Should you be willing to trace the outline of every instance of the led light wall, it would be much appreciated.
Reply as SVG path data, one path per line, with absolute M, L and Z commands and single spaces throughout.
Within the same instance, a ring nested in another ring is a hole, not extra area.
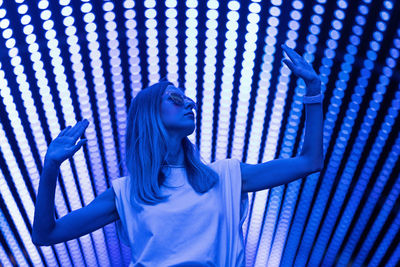
M 323 138 L 324 166 L 323 170 L 284 185 L 249 193 L 249 213 L 243 225 L 247 266 L 398 266 L 400 258 L 400 130 L 399 110 L 400 106 L 400 2 L 388 0 L 326 0 L 304 1 L 298 0 L 242 1 L 234 0 L 140 1 L 0 0 L 0 266 L 129 266 L 130 249 L 118 240 L 115 222 L 79 238 L 51 246 L 35 246 L 31 239 L 35 203 L 45 154 L 50 143 L 64 128 L 86 118 L 90 123 L 84 135 L 88 142 L 73 157 L 62 164 L 55 194 L 55 217 L 59 218 L 88 204 L 111 185 L 112 180 L 128 174 L 125 164 L 127 117 L 129 105 L 138 92 L 164 78 L 183 89 L 186 95 L 197 102 L 196 129 L 188 138 L 199 148 L 203 160 L 207 163 L 226 158 L 236 158 L 245 163 L 256 164 L 276 159 L 296 157 L 300 154 L 304 141 L 306 106 L 301 102 L 306 90 L 304 81 L 296 77 L 282 61 L 284 57 L 280 44 L 292 47 L 311 64 L 321 77 L 322 85 L 324 121 Z

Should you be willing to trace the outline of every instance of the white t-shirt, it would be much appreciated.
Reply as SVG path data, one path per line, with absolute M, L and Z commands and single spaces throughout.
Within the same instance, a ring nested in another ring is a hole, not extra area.
M 162 187 L 163 196 L 171 194 L 168 201 L 153 206 L 149 205 L 140 205 L 144 209 L 139 212 L 130 206 L 130 188 L 128 182 L 128 177 L 117 178 L 111 182 L 115 192 L 116 206 L 120 219 L 116 221 L 117 231 L 120 240 L 131 248 L 131 261 L 130 266 L 245 266 L 245 254 L 242 230 L 242 225 L 248 213 L 248 193 L 241 193 L 242 179 L 241 181 L 240 161 L 234 158 L 219 160 L 207 165 L 213 169 L 219 174 L 220 182 L 203 195 L 198 193 L 188 184 L 185 168 L 172 168 L 166 179 L 166 184 L 172 187 Z

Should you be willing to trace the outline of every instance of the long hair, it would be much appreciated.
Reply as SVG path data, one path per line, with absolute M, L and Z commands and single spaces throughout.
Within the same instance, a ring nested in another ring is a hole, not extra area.
M 165 196 L 161 195 L 161 188 L 166 178 L 162 168 L 168 158 L 167 141 L 167 131 L 163 124 L 160 116 L 162 96 L 167 86 L 173 84 L 167 81 L 162 81 L 140 91 L 132 101 L 129 108 L 128 120 L 126 138 L 126 164 L 129 174 L 131 199 L 132 206 L 141 209 L 137 204 L 138 203 L 154 205 L 168 200 L 169 195 Z M 185 136 L 181 142 L 184 153 L 184 159 L 186 172 L 189 183 L 196 192 L 201 193 L 205 193 L 215 185 L 219 178 L 217 173 L 203 162 L 197 147 Z

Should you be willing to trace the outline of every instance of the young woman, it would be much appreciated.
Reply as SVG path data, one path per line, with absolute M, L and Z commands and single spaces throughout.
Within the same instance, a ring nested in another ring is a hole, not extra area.
M 66 127 L 50 144 L 45 158 L 36 203 L 32 239 L 36 245 L 50 245 L 74 239 L 87 234 L 115 221 L 119 238 L 132 249 L 131 266 L 244 266 L 244 245 L 241 227 L 248 211 L 248 202 L 247 193 L 265 189 L 284 184 L 318 171 L 322 168 L 322 128 L 323 120 L 319 77 L 308 63 L 289 47 L 283 47 L 290 59 L 283 60 L 294 73 L 305 80 L 307 87 L 305 101 L 308 105 L 306 111 L 306 131 L 305 140 L 301 156 L 287 159 L 277 159 L 259 164 L 245 164 L 234 158 L 219 160 L 209 164 L 203 163 L 197 148 L 186 138 L 195 130 L 195 117 L 192 109 L 196 109 L 196 103 L 184 95 L 183 91 L 168 82 L 159 82 L 139 92 L 130 105 L 128 119 L 128 129 L 126 137 L 126 160 L 129 176 L 113 179 L 111 187 L 97 197 L 87 206 L 54 220 L 54 196 L 56 180 L 61 163 L 72 156 L 86 141 L 82 140 L 76 143 L 89 124 L 87 120 L 80 121 L 73 127 Z

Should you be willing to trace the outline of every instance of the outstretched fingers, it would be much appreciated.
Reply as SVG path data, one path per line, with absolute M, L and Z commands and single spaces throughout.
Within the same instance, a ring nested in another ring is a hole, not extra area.
M 74 138 L 74 139 L 78 139 L 83 133 L 86 129 L 89 124 L 90 123 L 86 120 L 82 120 L 84 121 L 79 121 L 68 133 L 68 135 Z
M 77 152 L 87 141 L 87 139 L 82 139 L 74 146 L 73 151 L 73 153 Z
M 62 136 L 66 134 L 65 133 L 71 128 L 71 126 L 67 126 L 69 127 L 64 128 L 59 134 L 58 136 Z
M 296 64 L 301 62 L 303 58 L 292 49 L 285 45 L 281 45 L 282 48 L 288 56 L 292 62 Z
M 291 71 L 295 71 L 295 67 L 296 67 L 293 62 L 288 59 L 283 59 L 282 61 L 288 66 Z

